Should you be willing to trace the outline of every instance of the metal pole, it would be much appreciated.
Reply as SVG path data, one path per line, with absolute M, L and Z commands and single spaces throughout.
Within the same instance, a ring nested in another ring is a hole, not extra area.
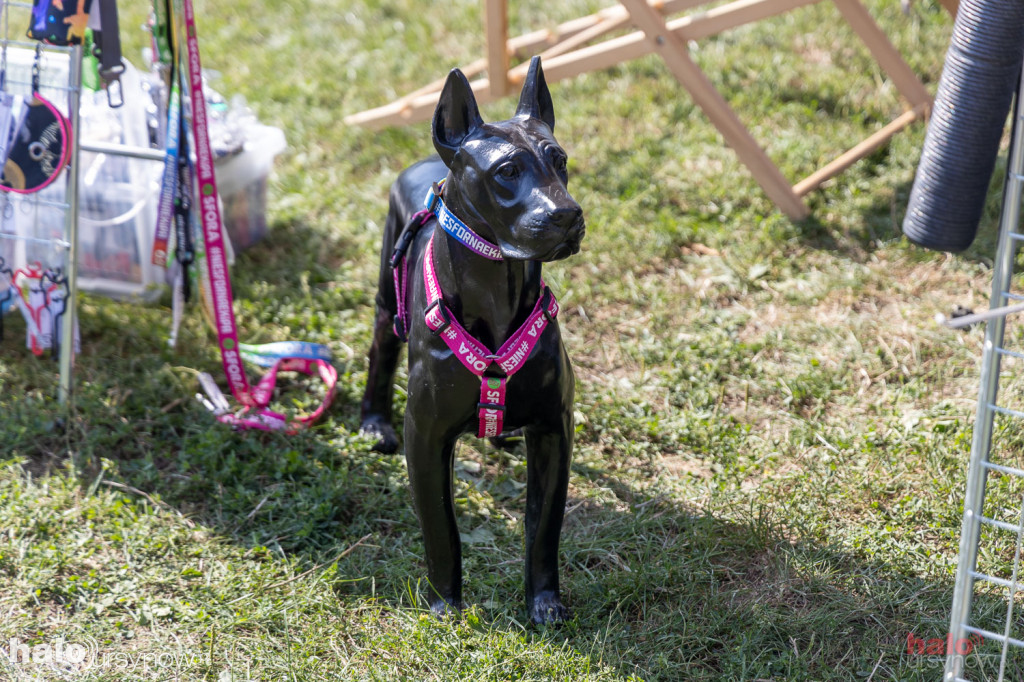
M 78 229 L 79 153 L 80 119 L 80 99 L 82 72 L 82 45 L 74 45 L 70 55 L 68 103 L 72 134 L 70 164 L 67 191 L 67 207 L 66 222 L 69 246 L 67 252 L 68 298 L 61 340 L 59 392 L 58 397 L 60 405 L 68 405 L 71 397 L 75 331 L 77 316 L 77 280 L 79 241 Z
M 988 322 L 981 366 L 979 395 L 967 479 L 959 556 L 950 621 L 951 642 L 960 641 L 968 635 L 965 629 L 970 617 L 974 586 L 972 574 L 976 568 L 979 547 L 980 521 L 984 500 L 987 472 L 984 465 L 988 460 L 991 445 L 1000 363 L 1000 354 L 996 351 L 1002 347 L 1005 327 L 1005 316 L 1001 314 Z M 1011 145 L 1004 189 L 990 308 L 1005 307 L 1013 273 L 1016 244 L 1013 237 L 1019 223 L 1024 163 L 1024 120 L 1022 116 L 1021 95 L 1024 90 L 1024 78 L 1019 85 L 1014 110 Z M 951 682 L 959 678 L 963 671 L 964 657 L 948 651 L 944 681 Z

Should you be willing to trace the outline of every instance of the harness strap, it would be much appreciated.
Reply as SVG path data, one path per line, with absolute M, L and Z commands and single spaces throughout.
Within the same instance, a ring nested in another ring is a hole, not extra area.
M 482 376 L 480 401 L 478 405 L 478 418 L 479 422 L 478 437 L 496 437 L 503 432 L 506 387 L 507 377 L 490 377 Z
M 435 216 L 429 210 L 423 209 L 412 216 L 403 229 L 398 238 L 393 252 L 389 261 L 393 276 L 396 296 L 396 313 L 394 321 L 394 332 L 403 343 L 408 340 L 409 331 L 407 297 L 408 261 L 405 257 L 412 240 L 421 228 Z
M 481 378 L 481 397 L 478 406 L 478 437 L 494 437 L 502 433 L 507 379 L 522 368 L 549 323 L 554 321 L 560 309 L 548 286 L 541 282 L 543 292 L 523 325 L 493 355 L 485 346 L 469 333 L 451 313 L 444 301 L 433 260 L 433 238 L 428 243 L 423 256 L 423 274 L 428 306 L 424 315 L 425 323 L 434 335 L 442 338 L 451 351 L 470 372 Z M 498 377 L 486 376 L 485 372 L 494 364 L 505 374 Z

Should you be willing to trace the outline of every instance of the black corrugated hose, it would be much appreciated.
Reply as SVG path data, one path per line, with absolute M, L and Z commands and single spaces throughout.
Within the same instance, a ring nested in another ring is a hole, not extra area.
M 962 0 L 957 15 L 903 226 L 905 235 L 916 244 L 936 250 L 958 252 L 967 248 L 975 238 L 998 152 L 999 143 L 1013 96 L 1018 84 L 1024 52 L 1024 0 Z

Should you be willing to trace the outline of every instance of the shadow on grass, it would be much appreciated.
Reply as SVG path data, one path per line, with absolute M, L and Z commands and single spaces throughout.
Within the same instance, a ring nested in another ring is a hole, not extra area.
M 149 498 L 248 554 L 260 552 L 329 585 L 341 610 L 366 611 L 383 623 L 407 620 L 417 643 L 380 641 L 376 630 L 350 632 L 358 648 L 409 660 L 423 670 L 450 674 L 471 663 L 462 654 L 475 647 L 523 646 L 550 652 L 573 650 L 575 656 L 614 669 L 621 680 L 633 674 L 644 680 L 806 680 L 858 678 L 924 680 L 940 676 L 942 657 L 907 650 L 907 637 L 944 638 L 952 586 L 901 574 L 880 561 L 866 561 L 798 534 L 782 517 L 755 509 L 738 509 L 724 517 L 703 513 L 680 501 L 678 491 L 649 477 L 645 483 L 585 463 L 573 466 L 575 495 L 571 495 L 563 535 L 563 589 L 575 619 L 561 628 L 524 628 L 521 552 L 524 460 L 468 439 L 459 449 L 457 498 L 464 549 L 467 602 L 476 618 L 471 626 L 414 622 L 425 605 L 411 595 L 424 580 L 418 524 L 411 510 L 401 455 L 368 454 L 361 442 L 331 436 L 332 427 L 287 438 L 272 434 L 232 434 L 193 414 L 192 424 L 179 424 L 175 446 L 134 458 L 111 457 L 102 476 L 140 506 Z M 287 590 L 258 576 L 244 588 L 213 590 L 206 608 L 216 612 L 243 596 L 251 603 L 287 603 Z M 998 666 L 996 644 L 984 643 L 971 660 L 991 677 Z M 1002 600 L 985 598 L 975 608 L 993 619 L 1006 611 Z M 510 651 L 506 671 L 533 670 Z M 93 485 L 100 474 L 86 461 L 84 485 Z M 1024 659 L 1013 653 L 1011 663 L 1024 670 Z
M 793 222 L 801 242 L 812 248 L 833 253 L 859 263 L 882 245 L 896 240 L 904 243 L 912 254 L 921 259 L 932 258 L 937 252 L 928 248 L 914 244 L 903 234 L 902 228 L 913 184 L 912 178 L 893 187 L 891 193 L 880 193 L 861 213 L 864 222 L 856 229 L 837 234 L 830 225 L 817 217 L 815 212 L 823 209 L 814 205 L 813 194 L 809 202 L 813 210 L 808 218 Z M 1007 159 L 1004 151 L 998 157 L 986 197 L 986 202 L 973 241 L 958 257 L 965 260 L 991 265 L 996 252 Z M 869 166 L 883 165 L 889 153 L 888 146 L 884 146 L 858 163 Z
M 615 623 L 635 640 L 648 645 L 625 656 L 649 679 L 763 679 L 794 680 L 829 679 L 841 670 L 841 677 L 909 680 L 938 678 L 945 660 L 921 653 L 916 643 L 908 649 L 908 635 L 927 640 L 945 636 L 953 586 L 899 573 L 881 560 L 866 560 L 814 540 L 800 537 L 785 517 L 757 509 L 737 510 L 726 519 L 693 511 L 654 488 L 641 491 L 602 471 L 580 472 L 612 490 L 628 509 L 593 508 L 568 524 L 570 573 L 583 591 L 572 595 L 597 609 L 583 619 L 587 624 Z M 982 643 L 969 664 L 991 676 L 998 668 L 998 644 Z M 979 624 L 1005 615 L 1006 603 L 985 597 L 974 607 Z M 602 561 L 602 528 L 617 526 L 626 536 L 605 538 L 604 545 L 629 562 Z M 1015 652 L 1009 660 L 1024 670 L 1024 652 Z M 599 570 L 585 570 L 597 557 Z
M 438 671 L 465 665 L 466 642 L 484 648 L 515 640 L 551 653 L 569 647 L 575 656 L 613 669 L 620 679 L 633 674 L 647 680 L 804 679 L 936 679 L 943 661 L 907 649 L 907 637 L 942 638 L 946 632 L 952 585 L 930 583 L 801 535 L 785 518 L 756 509 L 739 509 L 715 516 L 686 505 L 684 495 L 652 470 L 623 476 L 604 466 L 577 463 L 563 538 L 563 588 L 576 619 L 562 628 L 525 629 L 521 559 L 524 456 L 492 450 L 468 438 L 458 451 L 458 506 L 465 543 L 466 598 L 480 621 L 463 632 L 452 626 L 400 626 L 399 632 L 423 635 L 416 645 L 379 638 L 376 629 L 350 633 L 361 649 L 382 650 L 395 657 L 434 657 Z M 171 364 L 216 369 L 216 357 L 192 347 L 182 357 L 169 354 L 133 355 L 132 348 L 159 348 L 166 311 L 142 306 L 129 321 L 115 307 L 94 301 L 82 339 L 89 350 L 79 368 L 78 411 L 62 429 L 60 412 L 33 388 L 19 401 L 3 401 L 6 452 L 28 456 L 31 473 L 42 476 L 61 467 L 70 448 L 85 490 L 113 487 L 136 505 L 155 504 L 207 530 L 242 557 L 255 553 L 314 581 L 325 580 L 342 611 L 358 611 L 370 604 L 381 621 L 421 614 L 422 602 L 411 596 L 424 574 L 419 527 L 411 509 L 402 456 L 368 453 L 366 442 L 353 432 L 358 420 L 359 360 L 342 367 L 344 385 L 332 410 L 316 428 L 292 437 L 265 433 L 232 434 L 187 398 L 195 390 Z M 292 246 L 263 243 L 242 257 L 241 295 L 252 298 L 263 275 L 271 278 L 258 295 L 283 297 L 306 281 L 329 285 L 333 269 L 302 278 L 313 266 L 285 267 L 283 263 L 326 263 L 347 258 L 350 245 L 327 241 L 304 226 L 291 226 Z M 210 610 L 232 610 L 248 604 L 289 604 L 279 572 L 267 571 L 202 592 Z M 17 351 L 20 373 L 6 384 L 26 387 L 51 365 Z M 357 289 L 344 293 L 347 308 L 367 316 L 372 295 Z M 994 619 L 1005 606 L 999 599 L 980 599 L 979 612 Z M 154 559 L 178 570 L 191 558 L 168 551 Z M 991 642 L 979 647 L 977 661 L 992 676 Z M 127 389 L 116 380 L 124 375 L 149 377 L 149 382 Z M 516 649 L 502 663 L 514 671 Z M 460 641 L 453 653 L 438 643 Z M 294 249 L 278 261 L 280 247 Z

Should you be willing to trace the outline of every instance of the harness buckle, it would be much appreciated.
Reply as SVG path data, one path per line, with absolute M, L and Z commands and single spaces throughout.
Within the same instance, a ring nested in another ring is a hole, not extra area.
M 389 263 L 392 269 L 396 268 L 402 261 L 412 241 L 421 228 L 434 217 L 432 212 L 425 210 L 421 210 L 414 214 L 403 228 L 397 240 L 390 258 Z
M 436 329 L 430 329 L 431 335 L 438 336 L 450 327 L 452 321 L 447 310 L 446 306 L 441 305 L 443 299 L 439 298 L 427 308 L 424 314 L 425 318 L 429 317 L 432 310 L 437 307 L 440 312 L 441 316 L 445 323 Z
M 504 404 L 488 403 L 481 402 L 477 404 L 478 410 L 481 409 L 497 410 L 505 413 L 506 408 Z
M 407 231 L 402 233 L 397 243 L 389 260 L 389 264 L 392 269 L 396 269 L 403 259 L 413 236 L 411 232 Z
M 435 182 L 432 185 L 430 192 L 431 195 L 425 203 L 425 207 L 429 212 L 434 213 L 436 207 L 441 198 L 443 181 L 442 179 L 441 183 Z

